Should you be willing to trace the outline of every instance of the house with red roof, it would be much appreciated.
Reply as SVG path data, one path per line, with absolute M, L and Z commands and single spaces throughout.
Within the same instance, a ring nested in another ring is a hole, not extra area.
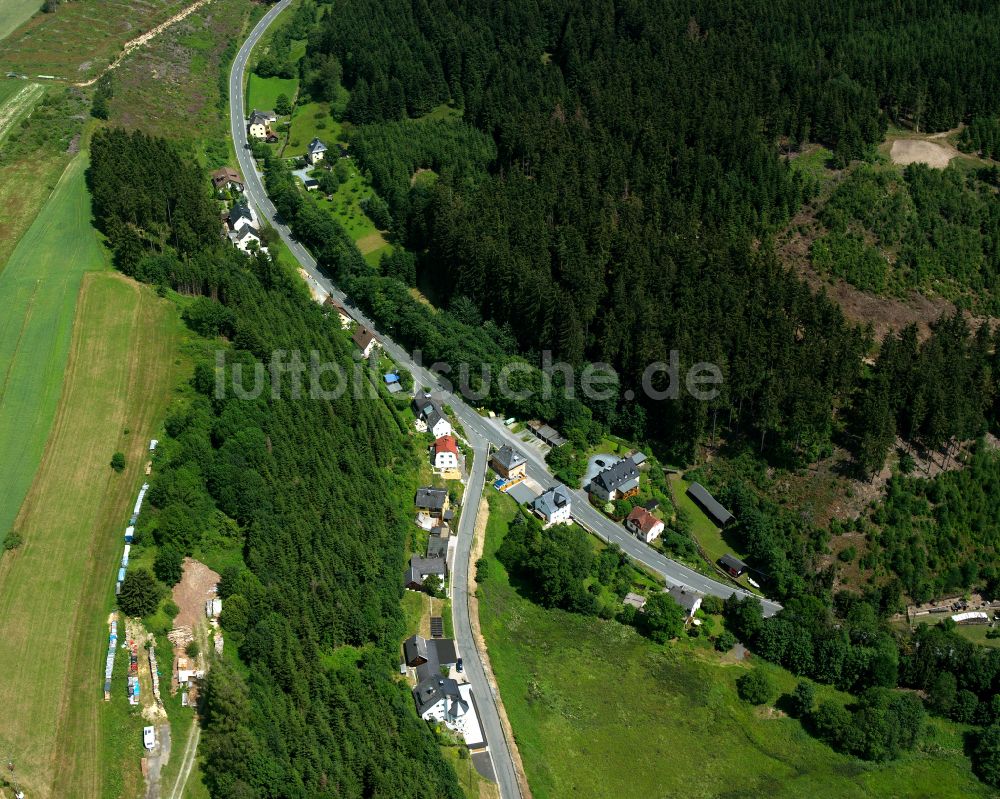
M 435 469 L 442 471 L 459 468 L 458 459 L 459 454 L 455 438 L 451 435 L 445 435 L 436 439 L 432 447 L 432 463 Z
M 638 538 L 648 544 L 660 536 L 664 529 L 664 522 L 656 517 L 644 507 L 640 506 L 633 509 L 631 513 L 625 518 L 625 526 Z

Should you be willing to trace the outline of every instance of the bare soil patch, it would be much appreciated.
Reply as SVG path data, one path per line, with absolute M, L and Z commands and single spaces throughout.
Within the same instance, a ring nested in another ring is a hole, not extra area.
M 383 247 L 387 242 L 380 232 L 376 232 L 362 237 L 357 240 L 356 244 L 359 250 L 363 255 Z
M 890 154 L 893 163 L 904 166 L 914 163 L 924 163 L 933 168 L 944 169 L 952 159 L 960 155 L 959 151 L 942 140 L 932 141 L 917 139 L 898 139 L 892 142 Z
M 183 560 L 183 575 L 181 581 L 174 586 L 172 592 L 173 601 L 178 605 L 180 611 L 174 621 L 175 627 L 187 627 L 193 630 L 198 622 L 205 618 L 205 604 L 207 600 L 215 597 L 220 575 L 201 562 L 188 557 Z

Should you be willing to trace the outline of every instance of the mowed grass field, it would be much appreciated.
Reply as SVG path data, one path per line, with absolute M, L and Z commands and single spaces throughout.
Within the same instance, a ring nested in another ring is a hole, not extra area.
M 298 78 L 286 79 L 277 77 L 263 78 L 251 72 L 247 83 L 246 106 L 248 110 L 274 110 L 277 98 L 280 94 L 285 94 L 290 101 L 294 101 L 298 88 Z
M 42 74 L 75 81 L 88 79 L 97 75 L 117 56 L 126 42 L 139 36 L 192 4 L 195 0 L 75 0 L 60 5 L 55 13 L 35 16 L 19 27 L 0 43 L 0 71 L 14 70 L 32 76 Z M 14 0 L 16 5 L 21 5 L 27 0 Z
M 0 276 L 0 363 L 0 542 L 7 535 L 28 491 L 42 455 L 62 389 L 77 297 L 84 272 L 106 267 L 103 251 L 90 224 L 90 203 L 85 184 L 86 154 L 79 154 L 67 168 L 48 201 L 17 246 Z
M 177 352 L 182 332 L 176 309 L 152 290 L 109 270 L 86 274 L 81 282 L 64 388 L 41 464 L 15 523 L 25 543 L 0 561 L 0 717 L 0 750 L 13 756 L 28 797 L 135 797 L 141 793 L 137 745 L 111 748 L 102 734 L 116 709 L 103 702 L 102 678 L 114 579 L 122 549 L 122 533 L 140 483 L 149 440 L 160 421 L 177 378 Z M 117 475 L 108 464 L 116 449 L 126 453 L 126 472 Z
M 768 708 L 756 709 L 738 700 L 734 682 L 748 667 L 714 651 L 704 638 L 657 646 L 622 624 L 539 607 L 518 594 L 494 555 L 514 511 L 509 499 L 490 492 L 491 515 L 484 555 L 489 561 L 489 578 L 480 585 L 480 619 L 492 664 L 535 799 L 621 799 L 739 797 L 778 799 L 862 797 L 985 797 L 991 795 L 971 772 L 958 727 L 934 720 L 926 748 L 891 764 L 869 764 L 838 754 L 806 733 L 798 721 Z M 785 693 L 793 690 L 796 679 L 785 671 L 759 661 Z M 847 697 L 825 686 L 818 686 L 818 698 Z
M 0 5 L 0 39 L 5 38 L 29 19 L 35 13 L 40 10 L 42 4 L 41 0 L 4 0 Z

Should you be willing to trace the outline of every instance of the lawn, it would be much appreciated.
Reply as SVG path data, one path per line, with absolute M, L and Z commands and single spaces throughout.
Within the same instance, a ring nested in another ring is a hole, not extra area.
M 177 349 L 182 327 L 176 309 L 152 290 L 108 270 L 77 277 L 79 293 L 68 358 L 57 366 L 65 382 L 43 458 L 15 524 L 25 542 L 0 562 L 0 708 L 0 750 L 13 756 L 28 797 L 139 796 L 141 780 L 134 737 L 121 736 L 122 708 L 102 701 L 101 675 L 107 640 L 107 617 L 113 603 L 112 586 L 123 543 L 121 536 L 142 475 L 149 439 L 158 428 L 177 377 Z M 128 468 L 120 475 L 111 470 L 108 463 L 114 450 L 125 453 Z M 45 353 L 39 351 L 37 363 L 47 364 Z M 75 262 L 64 253 L 60 266 Z M 71 306 L 65 314 L 67 326 L 73 315 Z
M 987 632 L 989 632 L 990 627 L 986 625 L 959 625 L 955 627 L 955 632 L 973 643 L 987 647 L 994 648 L 1000 648 L 1000 639 L 996 638 L 991 639 L 986 637 Z
M 5 0 L 0 6 L 0 39 L 5 38 L 30 18 L 35 13 L 40 10 L 42 4 L 41 0 Z
M 42 212 L 23 237 L 0 276 L 0 303 L 5 311 L 0 317 L 0 364 L 4 364 L 0 382 L 0 542 L 7 535 L 32 482 L 47 439 L 63 385 L 75 309 L 82 276 L 87 271 L 105 267 L 104 255 L 90 223 L 90 204 L 84 180 L 87 156 L 80 154 L 66 170 Z
M 251 72 L 248 80 L 246 105 L 247 109 L 274 110 L 277 98 L 281 94 L 285 94 L 289 100 L 294 101 L 298 88 L 298 78 L 286 79 L 277 77 L 263 78 Z
M 83 80 L 97 76 L 120 52 L 126 42 L 155 27 L 191 4 L 191 0 L 146 0 L 140 3 L 129 0 L 75 0 L 71 3 L 61 3 L 56 13 L 36 15 L 0 43 L 0 68 L 35 75 L 41 74 L 67 80 Z M 0 22 L 14 15 L 5 11 Z M 15 0 L 16 6 L 23 6 L 27 0 Z M 13 13 L 23 17 L 25 12 L 23 8 Z
M 361 208 L 361 201 L 375 194 L 374 189 L 360 172 L 352 159 L 343 158 L 339 161 L 347 166 L 347 178 L 338 187 L 331 199 L 322 198 L 318 200 L 320 207 L 324 208 L 338 221 L 358 247 L 367 262 L 375 266 L 382 254 L 391 252 L 392 247 Z
M 726 553 L 732 554 L 739 558 L 743 558 L 742 553 L 730 543 L 726 541 L 721 530 L 715 525 L 686 493 L 689 483 L 679 475 L 673 473 L 669 479 L 675 502 L 679 510 L 684 510 L 691 521 L 692 533 L 713 564 Z M 738 581 L 747 587 L 744 577 Z
M 904 796 L 967 797 L 990 795 L 972 774 L 957 727 L 935 721 L 927 748 L 885 765 L 867 764 L 836 753 L 806 733 L 799 722 L 776 711 L 754 709 L 736 698 L 735 680 L 747 667 L 715 653 L 705 642 L 685 640 L 660 647 L 619 623 L 536 606 L 515 591 L 494 555 L 515 508 L 498 495 L 490 494 L 491 513 L 484 556 L 490 560 L 490 576 L 480 587 L 480 617 L 492 664 L 535 799 L 607 797 L 611 799 L 738 796 L 771 798 Z M 785 693 L 796 685 L 792 674 L 763 663 Z M 819 699 L 843 695 L 820 685 Z
M 320 138 L 331 150 L 327 155 L 334 158 L 336 148 L 335 143 L 341 133 L 342 125 L 331 116 L 328 103 L 312 102 L 296 107 L 292 116 L 288 142 L 282 153 L 283 157 L 297 157 L 305 155 L 309 143 L 315 138 Z

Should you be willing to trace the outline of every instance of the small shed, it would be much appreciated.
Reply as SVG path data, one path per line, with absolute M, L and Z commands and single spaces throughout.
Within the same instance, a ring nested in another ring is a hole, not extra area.
M 747 571 L 748 567 L 745 563 L 729 553 L 727 553 L 718 560 L 719 565 L 732 577 L 737 578 Z

